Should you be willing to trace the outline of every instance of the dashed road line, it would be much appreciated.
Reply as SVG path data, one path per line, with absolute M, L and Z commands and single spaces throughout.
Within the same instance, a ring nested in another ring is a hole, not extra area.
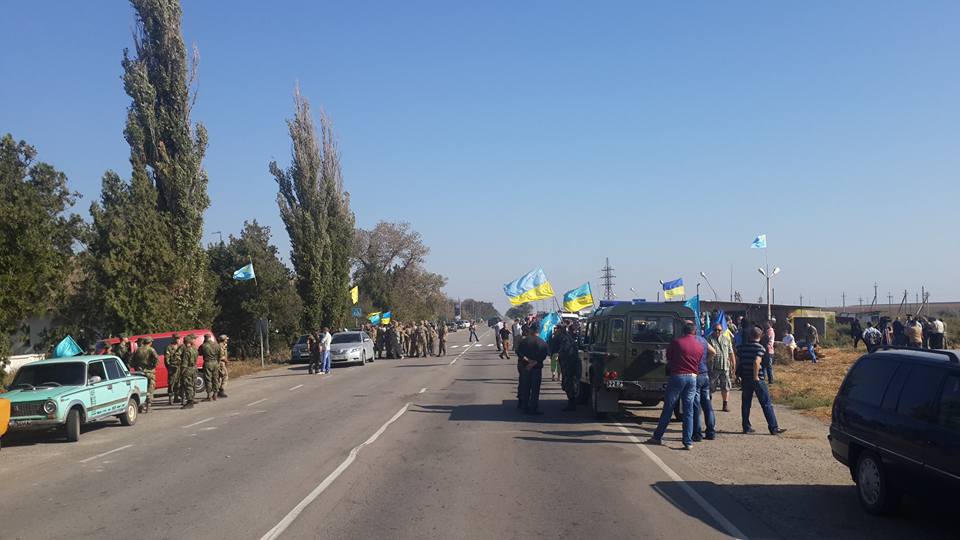
M 114 453 L 124 450 L 133 446 L 133 444 L 129 444 L 91 457 L 90 457 L 80 461 L 79 463 L 86 463 L 106 456 Z
M 725 530 L 727 534 L 735 538 L 747 540 L 747 536 L 706 500 L 673 470 L 621 423 L 615 422 L 619 429 L 627 435 L 629 439 L 637 445 L 643 453 L 661 469 L 670 479 L 679 484 L 686 494 L 692 499 Z
M 427 388 L 425 387 L 419 390 L 418 394 L 422 394 L 426 392 L 427 390 Z
M 289 391 L 291 391 L 295 390 L 304 386 L 303 384 L 299 384 L 289 389 Z
M 408 410 L 410 403 L 406 404 L 385 423 L 367 440 L 352 449 L 346 459 L 299 503 L 276 525 L 261 537 L 261 540 L 272 540 L 277 538 L 293 523 L 303 510 L 321 495 L 355 460 L 361 449 L 372 444 L 385 432 L 388 427 L 402 416 Z
M 183 426 L 181 427 L 183 428 L 188 428 L 192 427 L 211 421 L 215 419 L 215 417 L 211 417 Z
M 256 405 L 265 401 L 267 401 L 268 398 L 263 398 L 261 399 L 256 401 L 248 404 L 246 406 L 248 407 Z

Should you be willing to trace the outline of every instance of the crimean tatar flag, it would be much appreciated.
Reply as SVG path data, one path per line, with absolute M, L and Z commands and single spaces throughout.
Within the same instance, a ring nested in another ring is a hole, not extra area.
M 588 282 L 578 287 L 565 293 L 563 297 L 563 306 L 567 311 L 576 312 L 594 305 L 590 283 Z
M 516 280 L 504 285 L 504 292 L 508 297 L 512 305 L 521 305 L 532 301 L 554 297 L 555 293 L 541 268 L 537 268 Z
M 751 244 L 750 248 L 759 249 L 763 249 L 767 248 L 767 240 L 765 234 L 759 234 Z
M 350 291 L 351 298 L 353 306 L 357 304 L 359 299 L 359 288 L 358 286 L 354 286 Z
M 374 312 L 367 315 L 367 319 L 369 320 L 371 324 L 376 325 L 380 323 L 381 319 L 381 312 Z
M 253 263 L 251 263 L 237 270 L 233 274 L 233 280 L 243 281 L 252 280 L 256 278 L 254 270 Z
M 666 282 L 663 283 L 664 297 L 668 300 L 685 295 L 685 291 L 682 278 Z

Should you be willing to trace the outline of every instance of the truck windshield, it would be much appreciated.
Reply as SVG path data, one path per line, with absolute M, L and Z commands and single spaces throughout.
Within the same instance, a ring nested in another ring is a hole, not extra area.
M 38 387 L 46 385 L 51 386 L 65 386 L 69 385 L 81 386 L 85 384 L 85 362 L 65 362 L 36 365 L 25 365 L 19 369 L 10 388 L 23 388 Z M 51 385 L 46 383 L 55 383 Z
M 331 342 L 332 344 L 341 343 L 347 343 L 360 342 L 360 333 L 345 333 L 343 334 L 337 334 L 333 336 Z
M 675 335 L 675 327 L 673 317 L 668 316 L 646 315 L 636 316 L 631 318 L 631 341 L 635 343 L 648 342 L 655 342 L 666 343 L 672 341 Z

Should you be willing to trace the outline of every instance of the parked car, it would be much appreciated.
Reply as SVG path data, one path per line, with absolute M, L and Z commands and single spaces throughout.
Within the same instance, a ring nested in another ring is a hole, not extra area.
M 146 376 L 130 373 L 119 357 L 104 355 L 92 355 L 42 360 L 25 365 L 19 369 L 4 398 L 10 400 L 10 415 L 9 426 L 13 431 L 59 428 L 64 432 L 68 441 L 79 441 L 81 425 L 116 417 L 125 426 L 133 426 L 137 419 L 139 406 L 146 399 L 147 381 Z
M 347 331 L 333 334 L 330 349 L 330 359 L 332 363 L 343 362 L 347 362 L 358 363 L 363 366 L 367 361 L 372 362 L 374 358 L 374 349 L 372 340 L 364 331 Z
M 952 500 L 960 488 L 960 351 L 887 348 L 861 357 L 849 371 L 834 402 L 829 436 L 833 457 L 850 468 L 862 507 L 870 513 L 885 514 L 895 509 L 903 493 L 924 494 L 946 494 L 947 500 Z
M 291 357 L 290 362 L 291 364 L 300 363 L 309 363 L 310 359 L 310 354 L 307 341 L 308 339 L 308 335 L 301 335 L 292 347 L 291 350 Z
M 166 349 L 173 341 L 172 335 L 175 333 L 179 335 L 177 342 L 182 344 L 185 336 L 192 334 L 198 337 L 193 342 L 193 347 L 199 350 L 204 338 L 208 334 L 212 335 L 212 331 L 208 329 L 196 329 L 198 330 L 176 331 L 129 336 L 129 340 L 131 344 L 131 352 L 136 351 L 137 347 L 137 340 L 143 337 L 149 337 L 153 339 L 152 346 L 160 357 L 160 362 L 155 370 L 156 384 L 156 390 L 164 389 L 169 386 L 169 378 L 164 359 Z M 120 338 L 109 338 L 96 343 L 96 350 L 98 354 L 111 354 L 111 348 L 121 342 Z M 203 362 L 203 356 L 198 354 L 197 366 L 198 370 L 195 382 L 195 387 L 198 392 L 204 390 L 204 381 L 202 372 Z
M 446 327 L 449 332 L 455 332 L 459 330 L 458 326 L 457 326 L 456 322 L 448 322 L 444 324 L 446 325 Z

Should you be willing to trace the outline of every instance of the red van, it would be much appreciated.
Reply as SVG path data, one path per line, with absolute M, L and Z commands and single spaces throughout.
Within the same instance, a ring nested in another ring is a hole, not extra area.
M 206 335 L 214 335 L 210 329 L 197 329 L 199 330 L 175 331 L 129 336 L 131 351 L 135 351 L 137 347 L 137 340 L 144 337 L 149 337 L 153 339 L 152 345 L 159 355 L 161 360 L 155 372 L 157 390 L 169 387 L 168 373 L 164 359 L 166 349 L 173 341 L 172 334 L 179 334 L 178 343 L 182 344 L 185 336 L 192 334 L 196 336 L 193 346 L 198 350 Z M 112 347 L 120 342 L 121 338 L 109 338 L 100 341 L 96 344 L 97 354 L 109 354 Z M 203 357 L 198 355 L 197 365 L 198 371 L 195 387 L 198 392 L 204 390 L 204 381 L 201 370 L 203 366 Z

